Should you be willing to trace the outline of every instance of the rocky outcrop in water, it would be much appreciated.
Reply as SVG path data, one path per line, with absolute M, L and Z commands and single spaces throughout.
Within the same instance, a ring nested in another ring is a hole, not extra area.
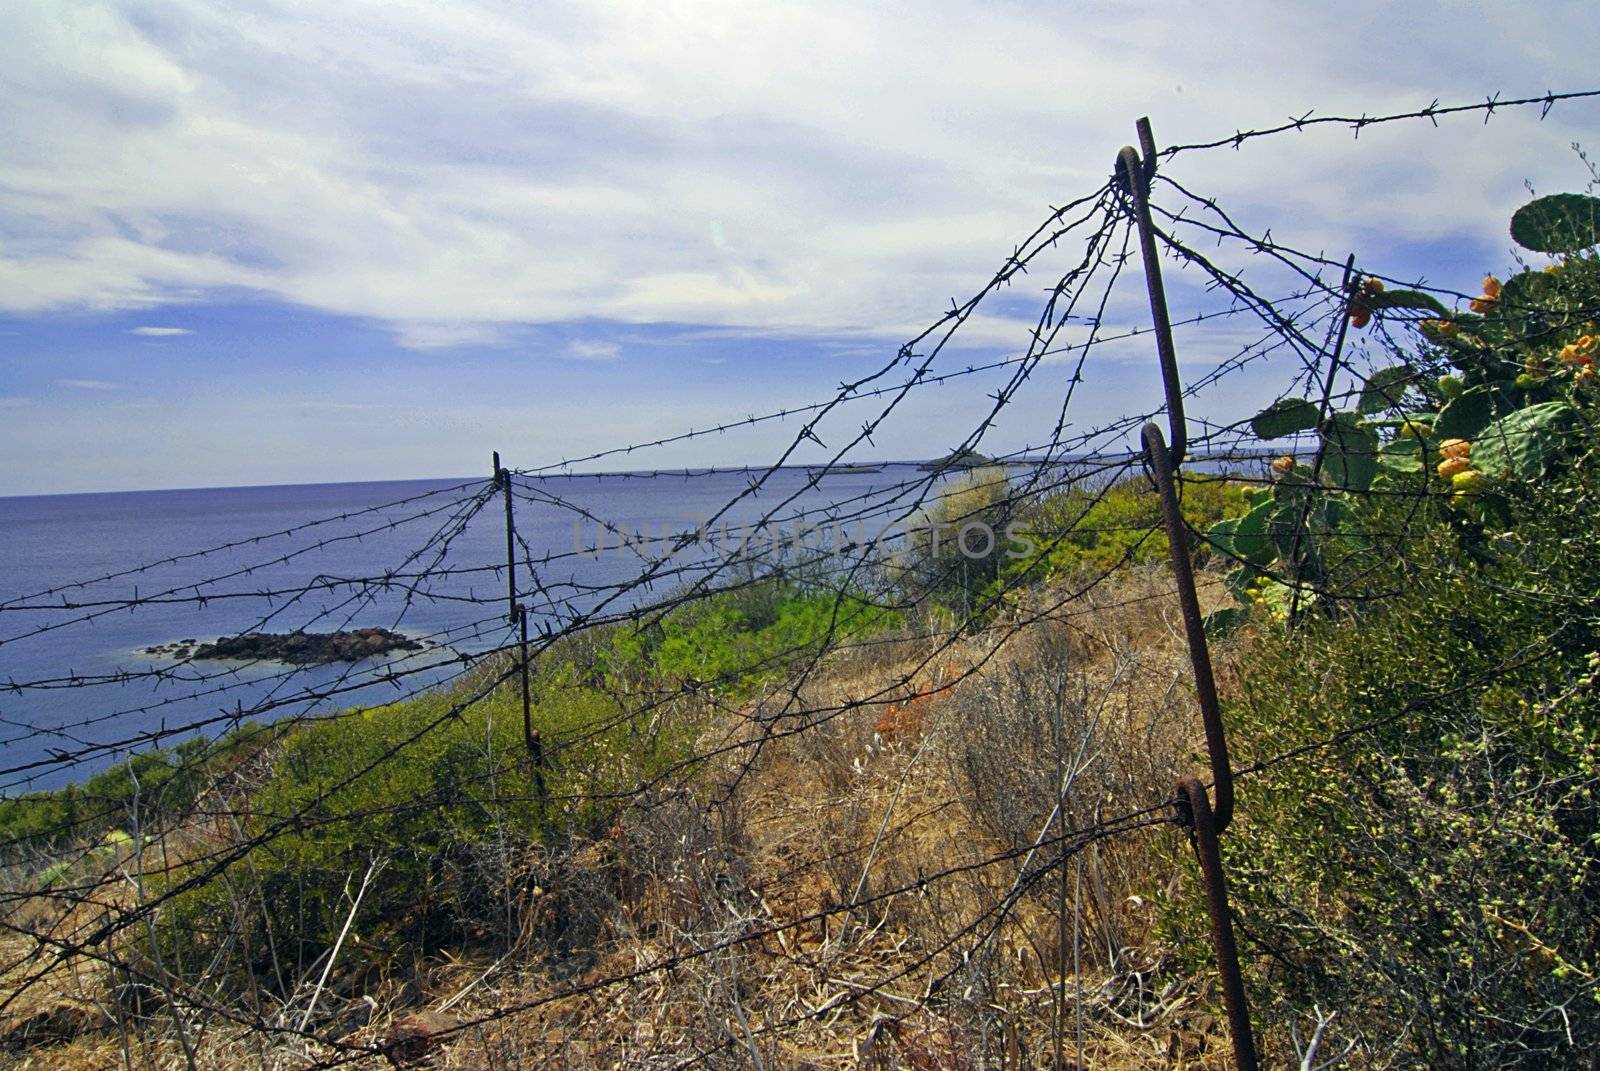
M 202 660 L 261 660 L 282 662 L 288 664 L 316 664 L 336 662 L 354 662 L 396 651 L 416 651 L 424 649 L 423 643 L 380 626 L 327 633 L 295 632 L 278 634 L 255 632 L 220 638 L 213 642 L 199 643 L 192 639 L 146 648 L 143 653 L 168 658 Z

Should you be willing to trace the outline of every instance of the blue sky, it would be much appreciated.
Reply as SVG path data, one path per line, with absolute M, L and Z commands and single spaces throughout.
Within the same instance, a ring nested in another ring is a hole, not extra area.
M 1591 4 L 1153 3 L 859 5 L 430 3 L 18 0 L 0 13 L 0 369 L 0 494 L 457 475 L 483 471 L 491 448 L 523 467 L 817 398 L 891 356 L 900 342 L 983 281 L 1052 203 L 1094 188 L 1142 113 L 1165 144 L 1207 138 L 1304 112 L 1379 113 L 1427 104 L 1590 87 L 1594 36 Z M 1587 177 L 1569 143 L 1595 140 L 1600 105 L 1580 102 L 1554 111 L 1391 130 L 1301 135 L 1174 161 L 1172 175 L 1282 239 L 1463 286 L 1510 263 L 1503 222 L 1526 192 L 1580 187 Z M 932 455 L 959 439 L 994 381 L 929 390 L 877 439 L 874 457 Z M 1118 349 L 1094 366 L 1077 418 L 1089 423 L 1122 411 L 1155 382 L 1141 354 Z M 792 423 L 703 440 L 650 455 L 645 464 L 761 463 L 795 432 Z M 966 331 L 951 365 L 1017 350 L 1034 300 L 1018 292 Z M 1048 365 L 995 435 L 1009 449 L 1047 432 L 1067 373 Z M 1185 344 L 1198 366 L 1221 353 L 1222 333 Z M 1138 277 L 1113 313 L 1137 321 Z M 1247 407 L 1249 389 L 1214 404 Z

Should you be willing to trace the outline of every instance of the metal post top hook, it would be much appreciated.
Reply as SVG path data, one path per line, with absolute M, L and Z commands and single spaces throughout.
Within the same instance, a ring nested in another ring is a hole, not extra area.
M 1121 189 L 1132 196 L 1137 192 L 1144 192 L 1145 187 L 1135 188 L 1130 176 L 1138 175 L 1143 182 L 1144 165 L 1136 149 L 1130 145 L 1126 145 L 1118 153 L 1115 163 L 1115 179 Z
M 1125 191 L 1131 194 L 1138 193 L 1147 195 L 1156 170 L 1156 152 L 1152 129 L 1148 117 L 1141 117 L 1136 124 L 1139 149 L 1127 144 L 1119 151 L 1116 161 L 1116 179 Z M 1140 183 L 1137 189 L 1131 180 L 1136 175 Z
M 1117 158 L 1118 179 L 1129 191 L 1131 204 L 1125 206 L 1137 228 L 1166 400 L 1170 433 L 1171 466 L 1179 464 L 1187 452 L 1187 437 L 1183 406 L 1183 392 L 1178 370 L 1170 320 L 1161 275 L 1157 234 L 1151 215 L 1149 190 L 1156 154 L 1151 128 L 1147 118 L 1138 122 L 1138 139 L 1143 151 L 1143 157 L 1131 146 L 1123 147 Z

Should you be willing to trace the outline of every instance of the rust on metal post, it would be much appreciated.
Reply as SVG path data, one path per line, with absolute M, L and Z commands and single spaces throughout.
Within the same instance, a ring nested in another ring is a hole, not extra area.
M 1174 477 L 1186 453 L 1187 437 L 1182 392 L 1148 198 L 1149 184 L 1154 174 L 1156 152 L 1149 120 L 1142 117 L 1136 127 L 1143 155 L 1128 145 L 1117 155 L 1118 177 L 1132 201 L 1144 263 L 1150 305 L 1166 396 L 1171 442 L 1170 448 L 1156 424 L 1145 424 L 1142 434 L 1149 462 L 1161 493 L 1163 516 L 1207 740 L 1207 744 L 1217 796 L 1216 824 L 1219 831 L 1230 823 L 1234 804 L 1231 772 L 1210 659 L 1189 556 L 1187 532 L 1180 512 Z
M 1167 405 L 1172 464 L 1180 465 L 1187 452 L 1187 435 L 1180 380 L 1149 203 L 1149 187 L 1155 171 L 1155 148 L 1149 122 L 1146 117 L 1138 122 L 1138 135 L 1145 154 L 1143 160 L 1132 146 L 1123 147 L 1117 158 L 1117 175 L 1133 204 L 1133 215 L 1138 233 Z
M 517 612 L 520 646 L 520 677 L 525 745 L 529 756 L 542 820 L 543 813 L 546 803 L 546 791 L 543 768 L 544 762 L 541 733 L 533 727 L 531 712 L 531 691 L 528 637 L 527 609 L 518 605 Z
M 517 622 L 519 614 L 516 591 L 514 541 L 515 537 L 512 484 L 509 470 L 501 466 L 500 456 L 497 451 L 492 454 L 495 485 L 502 491 L 504 500 L 507 577 L 508 617 L 513 625 Z
M 1174 477 L 1175 464 L 1170 457 L 1159 426 L 1147 422 L 1142 433 L 1151 468 L 1160 493 L 1163 518 L 1195 681 L 1197 700 L 1201 711 L 1212 775 L 1217 797 L 1215 820 L 1219 833 L 1231 822 L 1234 800 L 1231 766 L 1210 657 L 1189 554 L 1187 530 L 1181 514 Z
M 1239 1071 L 1257 1071 L 1258 1065 L 1228 905 L 1217 835 L 1231 823 L 1234 801 L 1231 766 L 1189 552 L 1188 532 L 1180 510 L 1176 478 L 1188 446 L 1182 391 L 1149 203 L 1149 187 L 1155 173 L 1156 149 L 1148 118 L 1136 123 L 1141 152 L 1125 146 L 1117 157 L 1118 179 L 1129 196 L 1140 241 L 1152 318 L 1166 397 L 1171 449 L 1157 424 L 1147 422 L 1141 431 L 1146 455 L 1161 498 L 1162 514 L 1202 717 L 1216 798 L 1215 813 L 1203 785 L 1193 777 L 1183 777 L 1176 788 L 1180 820 L 1191 828 L 1205 883 L 1216 953 Z
M 1143 174 L 1147 193 L 1149 184 L 1154 176 L 1156 168 L 1156 151 L 1151 124 L 1148 117 L 1141 117 L 1136 123 L 1136 130 L 1140 144 L 1140 152 L 1143 164 Z
M 1258 1062 L 1228 902 L 1226 886 L 1217 838 L 1218 831 L 1204 787 L 1192 776 L 1180 778 L 1177 787 L 1177 800 L 1181 820 L 1191 829 L 1205 887 L 1216 955 L 1238 1071 L 1258 1071 Z

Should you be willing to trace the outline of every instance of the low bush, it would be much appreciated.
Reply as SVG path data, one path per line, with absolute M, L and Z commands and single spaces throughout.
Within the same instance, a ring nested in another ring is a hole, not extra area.
M 548 867 L 566 844 L 605 837 L 619 810 L 660 780 L 690 771 L 707 710 L 692 694 L 737 698 L 820 654 L 828 644 L 893 625 L 895 617 L 854 596 L 806 590 L 780 581 L 762 581 L 681 607 L 642 628 L 613 629 L 552 650 L 533 667 L 532 724 L 540 732 L 545 762 L 538 783 L 525 744 L 518 675 L 488 688 L 515 664 L 502 661 L 457 687 L 396 704 L 357 711 L 292 732 L 276 753 L 268 779 L 241 801 L 240 839 L 260 838 L 246 865 L 175 896 L 160 928 L 167 963 L 234 948 L 237 963 L 258 977 L 298 974 L 331 946 L 348 917 L 360 947 L 352 958 L 378 966 L 444 946 L 516 939 L 519 910 L 536 867 Z M 168 888 L 204 871 L 198 862 L 168 878 Z M 354 897 L 370 867 L 370 884 L 353 914 Z
M 195 737 L 168 748 L 150 748 L 88 778 L 84 783 L 0 800 L 0 853 L 11 858 L 99 839 L 112 830 L 132 832 L 136 827 L 150 833 L 187 814 L 200 792 L 233 763 L 262 746 L 269 733 L 248 721 L 218 739 Z
M 1120 480 L 1104 488 L 1072 487 L 1029 504 L 1020 514 L 1019 527 L 1033 545 L 1030 553 L 1007 560 L 1000 571 L 998 588 L 1007 589 L 1025 578 L 1030 583 L 1043 583 L 1057 577 L 1113 571 L 1134 564 L 1166 560 L 1168 554 L 1159 496 L 1151 480 L 1142 475 Z M 1188 474 L 1178 484 L 1181 512 L 1191 528 L 1204 528 L 1245 508 L 1240 486 L 1219 476 Z M 1205 545 L 1197 541 L 1194 548 L 1202 559 L 1206 553 Z
M 1470 1069 L 1578 1066 L 1600 1047 L 1600 578 L 1600 453 L 1595 444 L 1600 260 L 1575 250 L 1549 268 L 1485 282 L 1471 313 L 1450 317 L 1430 296 L 1362 284 L 1351 324 L 1363 308 L 1423 310 L 1417 352 L 1369 377 L 1357 411 L 1323 419 L 1309 402 L 1281 401 L 1255 418 L 1264 439 L 1315 428 L 1331 465 L 1318 472 L 1285 455 L 1274 487 L 1254 494 L 1248 515 L 1212 526 L 1212 540 L 1239 563 L 1231 580 L 1250 612 L 1226 718 L 1241 778 L 1236 821 L 1222 841 L 1245 947 L 1254 953 L 1257 1013 L 1281 1045 L 1288 1026 L 1326 1023 L 1325 1047 L 1364 1065 Z M 1199 896 L 1179 897 L 1167 919 L 1168 933 L 1198 966 L 1210 959 Z M 1296 584 L 1302 614 L 1286 613 Z M 1433 379 L 1442 362 L 1456 371 Z

